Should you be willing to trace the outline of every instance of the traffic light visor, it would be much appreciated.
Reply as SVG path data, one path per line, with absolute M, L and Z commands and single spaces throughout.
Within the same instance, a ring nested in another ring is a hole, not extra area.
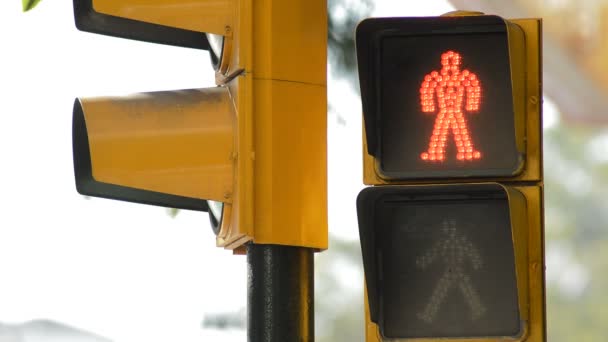
M 231 193 L 233 184 L 233 149 L 234 109 L 227 89 L 222 87 L 213 88 L 144 93 L 121 97 L 108 97 L 79 99 L 75 101 L 73 115 L 73 150 L 76 185 L 78 192 L 85 195 L 177 208 L 208 211 L 207 200 L 227 202 L 226 195 Z
M 181 19 L 182 23 L 188 23 L 180 13 L 186 13 L 190 16 L 195 12 L 199 14 L 207 9 L 200 5 L 194 6 L 196 10 L 179 3 L 172 4 L 168 1 L 107 0 L 73 0 L 74 15 L 76 26 L 79 30 L 94 33 L 149 42 L 199 49 L 210 50 L 209 42 L 204 32 L 183 24 L 175 24 L 166 18 Z M 199 17 L 199 22 L 205 21 L 205 17 Z M 214 13 L 209 13 L 209 17 L 214 18 Z M 191 2 L 187 5 L 192 6 Z M 171 12 L 180 11 L 176 13 Z
M 361 240 L 371 320 L 378 324 L 382 335 L 387 338 L 433 338 L 456 337 L 461 338 L 504 337 L 518 338 L 524 331 L 519 304 L 515 256 L 508 194 L 504 187 L 494 184 L 481 184 L 437 186 L 391 186 L 367 188 L 361 192 L 357 201 Z

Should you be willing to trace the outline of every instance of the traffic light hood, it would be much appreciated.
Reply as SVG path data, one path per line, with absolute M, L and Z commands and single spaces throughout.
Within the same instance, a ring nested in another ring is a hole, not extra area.
M 210 50 L 210 45 L 205 33 L 221 35 L 225 34 L 225 28 L 232 25 L 233 17 L 233 8 L 231 4 L 236 0 L 225 0 L 215 1 L 203 0 L 184 2 L 177 2 L 170 0 L 73 0 L 75 21 L 77 28 L 83 31 L 149 42 L 199 49 Z
M 73 151 L 76 186 L 79 194 L 175 208 L 208 211 L 206 200 L 230 202 L 228 198 L 233 186 L 233 135 L 235 115 L 231 99 L 225 87 L 145 93 L 122 97 L 76 99 L 73 112 Z

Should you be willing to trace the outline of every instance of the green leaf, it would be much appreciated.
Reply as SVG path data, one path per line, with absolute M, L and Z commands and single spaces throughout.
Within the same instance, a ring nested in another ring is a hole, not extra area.
M 179 209 L 171 208 L 167 208 L 167 212 L 170 217 L 175 218 L 179 213 Z
M 26 12 L 36 7 L 41 0 L 22 0 L 22 4 L 23 12 Z

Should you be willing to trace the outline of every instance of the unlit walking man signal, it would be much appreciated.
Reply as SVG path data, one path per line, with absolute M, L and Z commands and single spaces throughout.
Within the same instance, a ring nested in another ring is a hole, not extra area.
M 439 258 L 439 262 L 445 264 L 445 270 L 439 279 L 423 311 L 416 316 L 428 323 L 433 322 L 439 310 L 446 298 L 449 292 L 453 287 L 457 287 L 460 291 L 471 311 L 471 319 L 474 320 L 480 318 L 485 313 L 486 309 L 483 304 L 466 271 L 466 262 L 470 261 L 474 270 L 479 270 L 483 265 L 481 257 L 477 249 L 469 240 L 466 236 L 458 231 L 455 220 L 445 219 L 442 223 L 441 232 L 442 238 L 425 253 L 416 259 L 416 266 L 424 271 Z

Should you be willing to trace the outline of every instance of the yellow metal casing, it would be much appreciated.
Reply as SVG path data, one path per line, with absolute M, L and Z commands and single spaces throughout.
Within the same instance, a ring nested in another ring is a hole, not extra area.
M 326 122 L 327 118 L 326 81 L 327 3 L 322 0 L 301 0 L 295 1 L 263 0 L 254 2 L 254 36 L 255 46 L 253 64 L 256 124 L 255 140 L 256 146 L 255 201 L 257 205 L 255 218 L 256 232 L 254 243 L 298 245 L 321 249 L 327 248 L 327 211 Z
M 138 94 L 122 97 L 107 97 L 76 100 L 74 110 L 74 149 L 76 178 L 78 190 L 82 193 L 96 195 L 96 189 L 111 185 L 202 200 L 226 201 L 233 185 L 233 142 L 235 118 L 234 111 L 227 89 L 218 87 L 205 89 L 170 91 Z M 113 194 L 111 190 L 106 196 L 119 197 L 119 193 Z
M 238 122 L 238 140 L 239 152 L 234 205 L 230 208 L 231 222 L 225 219 L 218 240 L 218 245 L 233 249 L 249 239 L 258 244 L 272 244 L 302 246 L 321 250 L 327 248 L 326 97 L 326 63 L 327 15 L 326 2 L 318 0 L 310 1 L 303 0 L 286 2 L 265 0 L 250 3 L 252 11 L 250 35 L 238 28 L 233 36 L 241 50 L 250 44 L 244 39 L 253 39 L 252 56 L 241 51 L 233 55 L 243 70 L 228 86 L 236 95 Z M 242 86 L 252 89 L 251 98 L 243 98 Z M 243 108 L 252 108 L 251 118 Z
M 255 232 L 254 227 L 254 161 L 255 153 L 253 139 L 254 132 L 253 83 L 251 72 L 252 66 L 252 17 L 252 0 L 237 0 L 235 8 L 233 25 L 229 30 L 231 34 L 224 37 L 224 49 L 230 45 L 229 52 L 222 56 L 226 69 L 216 71 L 216 82 L 223 85 L 228 89 L 233 105 L 236 109 L 235 133 L 233 140 L 235 146 L 233 164 L 234 171 L 233 178 L 233 188 L 229 200 L 225 200 L 220 228 L 216 241 L 217 246 L 229 249 L 237 249 L 246 243 L 252 240 Z
M 195 0 L 185 1 L 163 0 L 92 0 L 93 7 L 98 13 L 150 23 L 194 31 L 224 35 L 226 26 L 233 26 L 238 0 Z
M 542 138 L 541 39 L 541 19 L 507 19 L 507 25 L 513 87 L 514 106 L 516 122 L 517 145 L 525 151 L 524 167 L 519 174 L 512 177 L 485 179 L 466 178 L 466 184 L 486 181 L 497 182 L 509 193 L 509 203 L 515 259 L 520 315 L 522 322 L 522 335 L 514 337 L 456 338 L 460 341 L 473 342 L 509 341 L 546 342 L 545 280 L 544 275 L 544 204 L 542 150 Z M 380 176 L 376 159 L 368 153 L 364 124 L 363 129 L 363 180 L 366 185 L 402 185 L 464 183 L 463 179 L 421 180 L 387 180 Z M 378 342 L 385 341 L 402 342 L 406 341 L 437 342 L 449 340 L 445 338 L 385 339 L 381 335 L 377 324 L 371 321 L 366 287 L 365 294 L 365 334 L 367 342 Z

